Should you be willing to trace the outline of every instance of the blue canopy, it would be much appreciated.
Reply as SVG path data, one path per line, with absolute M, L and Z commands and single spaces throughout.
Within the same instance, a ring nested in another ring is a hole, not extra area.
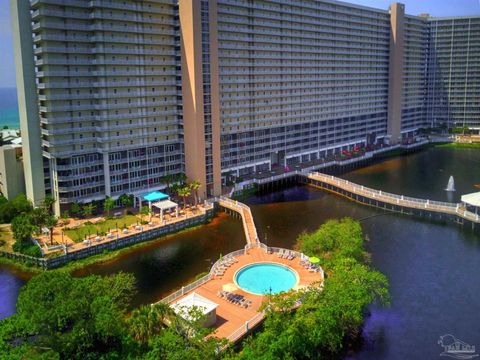
M 168 199 L 170 197 L 166 194 L 158 191 L 153 191 L 142 196 L 144 200 L 151 202 L 156 201 Z

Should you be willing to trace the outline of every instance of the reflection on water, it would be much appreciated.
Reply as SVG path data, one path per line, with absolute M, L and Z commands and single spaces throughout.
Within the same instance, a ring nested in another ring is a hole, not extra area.
M 20 289 L 27 281 L 31 278 L 32 274 L 23 272 L 15 269 L 15 268 L 5 265 L 0 265 L 0 320 L 11 315 L 15 312 L 15 306 Z
M 224 213 L 220 213 L 209 224 L 187 231 L 151 242 L 147 245 L 129 252 L 109 262 L 90 266 L 73 274 L 80 277 L 89 274 L 109 275 L 121 271 L 133 273 L 137 282 L 138 294 L 134 300 L 133 306 L 157 301 L 170 292 L 193 280 L 199 274 L 209 270 L 210 266 L 217 260 L 220 254 L 224 254 L 243 247 L 245 243 L 241 222 L 237 219 L 232 218 Z
M 425 151 L 384 161 L 352 172 L 343 176 L 344 178 L 357 183 L 393 193 L 415 197 L 428 198 L 432 200 L 455 202 L 460 201 L 461 195 L 478 191 L 475 185 L 480 184 L 480 151 L 476 149 L 431 148 Z M 453 193 L 445 191 L 450 175 L 454 177 L 456 191 Z
M 362 220 L 363 230 L 368 237 L 367 250 L 372 252 L 372 265 L 387 275 L 390 281 L 393 299 L 390 309 L 372 307 L 363 332 L 364 344 L 359 351 L 349 354 L 347 359 L 374 360 L 437 359 L 442 349 L 437 343 L 439 335 L 450 333 L 471 344 L 480 346 L 480 329 L 477 316 L 480 312 L 480 281 L 476 280 L 480 271 L 480 238 L 468 230 L 451 224 L 445 225 L 430 222 L 417 218 L 388 213 L 384 214 L 381 210 L 357 204 L 340 197 L 307 187 L 294 187 L 282 191 L 250 198 L 246 201 L 251 204 L 260 239 L 273 246 L 292 247 L 299 233 L 314 230 L 327 219 L 348 216 Z M 89 267 L 76 276 L 92 273 L 105 275 L 123 271 L 134 273 L 137 281 L 139 292 L 134 305 L 152 302 L 194 279 L 196 275 L 206 270 L 220 255 L 243 247 L 245 243 L 241 222 L 223 213 L 209 225 L 153 242 L 146 246 L 129 252 L 111 262 Z M 444 201 L 449 200 L 444 189 L 450 175 L 454 174 L 457 190 L 453 195 L 453 201 L 457 201 L 460 194 L 476 191 L 473 186 L 480 183 L 480 152 L 468 149 L 430 149 L 416 154 L 382 162 L 344 175 L 348 179 L 364 185 L 395 193 Z M 8 294 L 2 289 L 2 304 L 16 297 L 14 290 L 7 290 Z

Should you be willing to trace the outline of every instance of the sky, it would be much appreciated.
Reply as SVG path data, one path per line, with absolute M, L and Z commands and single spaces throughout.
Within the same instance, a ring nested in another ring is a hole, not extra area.
M 399 0 L 406 5 L 406 13 L 413 15 L 424 13 L 439 17 L 448 16 L 473 15 L 480 15 L 480 0 Z M 13 51 L 10 16 L 9 0 L 0 0 L 0 87 L 15 87 L 15 71 L 13 59 Z M 381 9 L 388 9 L 389 5 L 394 1 L 391 0 L 349 0 L 348 2 Z M 26 0 L 14 0 L 17 1 L 28 1 Z

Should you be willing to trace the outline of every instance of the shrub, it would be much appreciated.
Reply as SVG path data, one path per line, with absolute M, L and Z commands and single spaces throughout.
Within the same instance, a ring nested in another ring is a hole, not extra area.
M 41 250 L 35 244 L 31 243 L 24 243 L 16 241 L 12 248 L 15 252 L 34 257 L 38 257 L 41 258 L 42 256 Z

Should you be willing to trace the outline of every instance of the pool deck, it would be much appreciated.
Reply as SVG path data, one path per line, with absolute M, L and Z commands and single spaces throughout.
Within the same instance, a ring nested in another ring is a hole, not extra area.
M 237 256 L 238 262 L 229 267 L 223 276 L 216 276 L 200 286 L 184 294 L 186 296 L 193 292 L 195 292 L 218 304 L 216 311 L 217 315 L 217 320 L 214 326 L 215 332 L 211 335 L 221 338 L 227 338 L 234 342 L 236 341 L 248 332 L 249 328 L 246 324 L 249 321 L 252 327 L 260 322 L 262 318 L 260 308 L 265 296 L 261 295 L 255 295 L 242 290 L 233 288 L 233 293 L 242 295 L 247 299 L 252 300 L 252 305 L 246 308 L 233 304 L 218 296 L 218 292 L 223 290 L 224 285 L 235 286 L 234 277 L 236 271 L 245 266 L 253 263 L 264 262 L 280 263 L 288 266 L 297 272 L 299 279 L 297 289 L 323 280 L 321 273 L 315 272 L 310 272 L 300 265 L 300 260 L 298 257 L 290 260 L 280 258 L 277 253 L 271 254 L 267 254 L 262 248 L 252 248 L 247 251 L 246 254 Z M 170 303 L 176 302 L 183 297 L 181 297 Z M 245 327 L 245 332 L 240 330 Z M 240 333 L 241 336 L 236 336 Z

